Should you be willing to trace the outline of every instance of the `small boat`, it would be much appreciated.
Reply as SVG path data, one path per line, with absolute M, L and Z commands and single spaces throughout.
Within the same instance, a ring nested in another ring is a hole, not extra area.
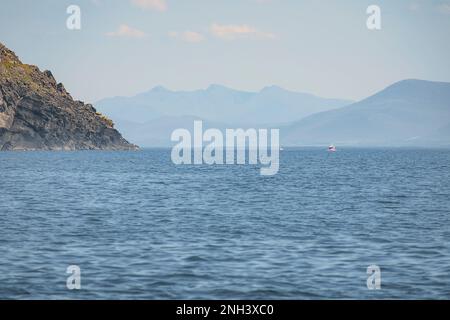
M 328 152 L 336 152 L 337 150 L 335 146 L 334 145 L 330 145 L 328 148 Z

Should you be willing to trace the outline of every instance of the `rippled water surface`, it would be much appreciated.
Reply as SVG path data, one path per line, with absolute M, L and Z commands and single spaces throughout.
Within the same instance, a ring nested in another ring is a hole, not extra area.
M 135 152 L 60 152 L 0 153 L 0 298 L 5 299 L 173 299 L 222 299 L 407 298 L 450 298 L 450 150 L 367 149 L 342 149 L 333 155 L 317 148 L 282 151 L 279 175 L 262 178 L 256 166 L 174 166 L 170 160 L 170 150 L 154 150 Z M 381 267 L 382 289 L 374 291 L 366 289 L 367 267 L 373 263 Z M 69 291 L 66 287 L 66 267 L 77 264 L 81 269 L 81 291 Z

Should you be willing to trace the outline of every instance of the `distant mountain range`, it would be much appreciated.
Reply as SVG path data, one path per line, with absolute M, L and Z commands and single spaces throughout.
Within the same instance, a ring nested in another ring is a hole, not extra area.
M 352 101 L 347 100 L 329 99 L 320 98 L 313 95 L 289 91 L 276 86 L 267 87 L 258 92 L 239 91 L 218 85 L 211 85 L 207 89 L 192 91 L 172 91 L 160 86 L 149 91 L 132 97 L 118 97 L 105 99 L 96 103 L 96 107 L 101 111 L 107 113 L 114 120 L 122 120 L 143 123 L 163 117 L 195 116 L 212 121 L 226 123 L 252 125 L 289 122 L 303 118 L 312 114 L 337 108 L 350 104 Z
M 340 109 L 316 114 L 305 118 L 284 128 L 282 136 L 284 145 L 320 145 L 332 143 L 340 145 L 354 145 L 364 146 L 368 145 L 389 146 L 411 146 L 450 145 L 450 83 L 425 81 L 421 80 L 405 80 L 396 83 L 369 98 Z
M 329 99 L 317 97 L 313 95 L 285 90 L 276 86 L 267 87 L 258 92 L 239 91 L 218 85 L 211 85 L 207 89 L 192 91 L 172 91 L 159 86 L 147 92 L 131 97 L 117 97 L 104 99 L 96 103 L 96 108 L 113 120 L 117 128 L 129 139 L 138 145 L 146 147 L 155 146 L 170 146 L 170 133 L 176 128 L 192 128 L 194 119 L 203 120 L 205 128 L 210 127 L 218 128 L 251 127 L 278 127 L 283 124 L 298 120 L 315 113 L 335 109 L 353 103 L 349 100 Z
M 288 91 L 275 86 L 265 88 L 259 92 L 247 92 L 230 89 L 219 85 L 213 85 L 204 90 L 190 91 L 172 91 L 159 87 L 133 97 L 120 97 L 104 99 L 96 104 L 97 108 L 116 122 L 116 127 L 131 141 L 143 147 L 170 146 L 170 134 L 176 128 L 186 128 L 192 130 L 194 120 L 203 120 L 205 128 L 212 127 L 222 129 L 228 128 L 271 127 L 280 128 L 282 144 L 286 146 L 304 146 L 333 144 L 355 146 L 450 146 L 450 83 L 415 80 L 405 80 L 396 83 L 368 98 L 356 103 L 348 100 L 326 99 L 307 94 Z

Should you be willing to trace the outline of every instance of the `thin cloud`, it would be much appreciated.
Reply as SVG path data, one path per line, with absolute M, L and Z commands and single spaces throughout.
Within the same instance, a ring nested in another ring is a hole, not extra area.
M 198 43 L 204 41 L 205 39 L 205 37 L 201 34 L 197 32 L 191 31 L 187 30 L 189 31 L 179 32 L 169 32 L 169 35 L 170 37 L 180 39 L 186 42 L 194 43 Z
M 246 25 L 222 25 L 215 23 L 210 27 L 210 32 L 215 36 L 222 39 L 227 40 L 232 40 L 242 38 L 250 38 L 248 37 L 258 38 L 275 39 L 275 34 L 271 33 L 262 32 L 253 27 Z
M 135 38 L 143 38 L 147 36 L 146 33 L 138 29 L 134 28 L 131 27 L 125 24 L 123 24 L 119 26 L 119 27 L 116 31 L 107 33 L 106 35 L 110 37 L 116 37 Z
M 159 11 L 166 11 L 167 9 L 167 4 L 165 0 L 131 0 L 131 3 L 136 6 L 143 9 L 149 9 Z

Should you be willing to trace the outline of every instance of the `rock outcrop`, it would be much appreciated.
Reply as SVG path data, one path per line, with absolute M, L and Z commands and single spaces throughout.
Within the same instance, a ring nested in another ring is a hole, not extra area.
M 96 111 L 92 105 L 74 100 L 61 83 L 57 83 L 50 71 L 41 72 L 38 67 L 22 63 L 13 52 L 0 43 L 0 150 L 136 150 L 138 147 L 126 141 L 114 127 L 112 121 Z

